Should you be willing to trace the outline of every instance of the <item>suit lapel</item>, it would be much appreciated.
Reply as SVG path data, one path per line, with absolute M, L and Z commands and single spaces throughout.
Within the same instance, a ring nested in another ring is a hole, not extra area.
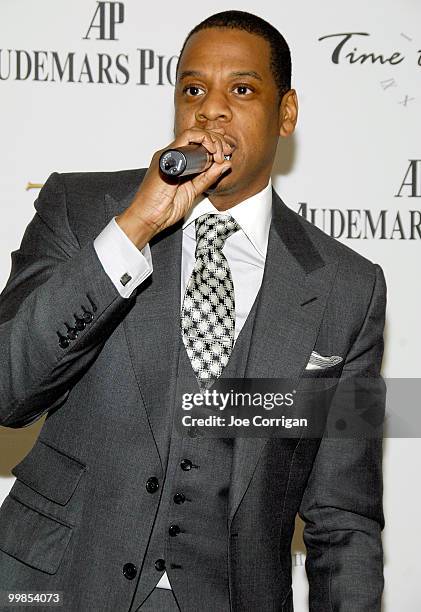
M 254 324 L 245 374 L 246 378 L 299 378 L 307 363 L 316 341 L 317 335 L 337 268 L 337 262 L 324 261 L 306 233 L 305 227 L 273 191 L 272 220 L 270 229 L 266 262 Z M 145 405 L 150 426 L 164 469 L 167 457 L 166 432 L 170 402 L 174 400 L 180 342 L 179 324 L 182 240 L 182 222 L 157 235 L 150 243 L 154 273 L 139 287 L 134 306 L 125 318 L 124 325 L 130 353 L 141 395 Z M 229 498 L 229 518 L 232 519 L 247 489 L 267 438 L 237 438 L 234 442 L 233 468 Z M 134 189 L 126 198 L 117 200 L 110 195 L 106 196 L 106 221 L 126 209 L 135 195 Z
M 168 415 L 171 414 L 170 403 L 174 399 L 179 347 L 179 324 L 180 310 L 182 235 L 181 222 L 156 235 L 150 242 L 153 270 L 152 274 L 138 289 L 135 304 L 124 320 L 124 327 L 132 362 L 142 398 L 145 406 L 151 431 L 159 452 L 163 469 L 167 458 L 167 437 Z M 128 206 L 133 198 L 134 192 L 118 202 L 108 194 L 106 197 L 109 220 Z
M 292 211 L 282 201 L 273 191 L 272 223 L 270 227 L 267 256 L 245 374 L 245 378 L 279 378 L 298 379 L 305 367 L 316 342 L 317 334 L 337 268 L 337 262 L 325 262 L 309 238 L 303 226 Z M 234 442 L 233 473 L 231 484 L 229 504 L 229 514 L 231 521 L 247 489 L 267 438 L 236 438 Z

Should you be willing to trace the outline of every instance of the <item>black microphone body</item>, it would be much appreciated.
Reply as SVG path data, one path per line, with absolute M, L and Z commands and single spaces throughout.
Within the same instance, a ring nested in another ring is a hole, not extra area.
M 172 149 L 168 149 L 161 154 L 159 161 L 159 167 L 163 174 L 174 177 L 178 177 L 201 173 L 209 168 L 213 161 L 213 157 L 206 149 L 203 145 L 193 144 Z

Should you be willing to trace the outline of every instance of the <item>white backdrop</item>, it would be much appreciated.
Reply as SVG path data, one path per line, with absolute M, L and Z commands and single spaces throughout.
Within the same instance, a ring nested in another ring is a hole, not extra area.
M 5 284 L 10 271 L 10 252 L 18 248 L 24 229 L 34 213 L 33 202 L 38 193 L 36 189 L 25 190 L 28 183 L 43 183 L 52 171 L 114 170 L 147 166 L 154 151 L 172 140 L 172 86 L 166 75 L 173 76 L 176 62 L 169 59 L 178 53 L 185 35 L 193 26 L 211 13 L 232 8 L 254 11 L 277 26 L 290 44 L 293 60 L 293 85 L 298 93 L 300 108 L 298 129 L 293 139 L 281 145 L 272 181 L 283 199 L 293 210 L 315 209 L 314 223 L 383 267 L 388 285 L 388 313 L 383 374 L 388 377 L 421 378 L 418 326 L 421 298 L 419 267 L 421 238 L 421 32 L 421 4 L 415 0 L 356 0 L 352 2 L 296 0 L 290 4 L 261 0 L 258 4 L 245 0 L 228 5 L 217 0 L 207 9 L 202 2 L 183 1 L 178 15 L 173 13 L 170 3 L 148 3 L 148 7 L 134 0 L 114 4 L 116 22 L 114 33 L 111 27 L 111 4 L 87 0 L 0 0 L 0 77 L 1 167 L 0 286 Z M 384 468 L 386 529 L 384 533 L 386 589 L 383 610 L 413 612 L 421 609 L 417 561 L 419 549 L 418 510 L 420 499 L 417 486 L 420 463 L 420 439 L 386 439 Z M 42 425 L 41 421 L 28 429 L 16 430 L 0 428 L 0 503 L 14 482 L 9 470 L 30 450 Z M 307 610 L 303 546 L 299 532 L 294 541 L 294 599 L 297 612 Z M 102 84 L 98 72 L 99 62 L 110 62 L 109 73 L 103 72 Z M 88 26 L 98 24 L 103 9 L 103 31 Z M 57 62 L 64 68 L 63 79 L 59 78 Z M 335 226 L 328 222 L 333 214 Z

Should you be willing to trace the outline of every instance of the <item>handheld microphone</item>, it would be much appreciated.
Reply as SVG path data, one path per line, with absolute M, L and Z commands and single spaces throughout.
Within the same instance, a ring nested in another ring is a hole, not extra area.
M 213 157 L 206 149 L 203 145 L 193 144 L 170 149 L 168 149 L 161 154 L 159 161 L 159 167 L 163 174 L 174 177 L 186 176 L 200 173 L 208 169 L 211 165 L 213 161 Z M 230 159 L 230 156 L 225 156 L 226 159 Z

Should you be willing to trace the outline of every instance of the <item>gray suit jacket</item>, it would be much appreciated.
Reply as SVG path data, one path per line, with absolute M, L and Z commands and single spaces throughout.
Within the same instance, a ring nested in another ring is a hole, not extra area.
M 65 611 L 129 611 L 135 585 L 123 576 L 122 566 L 129 561 L 141 566 L 157 505 L 156 498 L 145 491 L 145 483 L 152 473 L 162 479 L 166 462 L 163 425 L 174 385 L 180 304 L 181 222 L 151 240 L 154 272 L 128 300 L 121 297 L 102 267 L 92 242 L 108 221 L 128 206 L 145 173 L 144 169 L 109 173 L 52 174 L 35 202 L 36 213 L 25 232 L 20 248 L 13 252 L 10 278 L 0 297 L 0 425 L 21 428 L 49 412 L 34 448 L 13 470 L 16 480 L 0 511 L 0 589 L 63 591 Z M 292 610 L 290 547 L 297 511 L 305 522 L 306 568 L 310 586 L 310 611 L 379 612 L 383 585 L 381 440 L 268 439 L 245 438 L 236 440 L 229 503 L 229 537 L 227 543 L 231 610 Z M 275 192 L 266 264 L 246 373 L 248 377 L 302 377 L 312 351 L 345 358 L 328 376 L 378 376 L 381 368 L 386 286 L 381 268 L 329 237 L 285 206 Z M 84 312 L 87 322 L 67 348 L 60 347 L 59 340 Z M 212 602 L 202 602 L 198 593 L 198 610 L 212 610 Z

